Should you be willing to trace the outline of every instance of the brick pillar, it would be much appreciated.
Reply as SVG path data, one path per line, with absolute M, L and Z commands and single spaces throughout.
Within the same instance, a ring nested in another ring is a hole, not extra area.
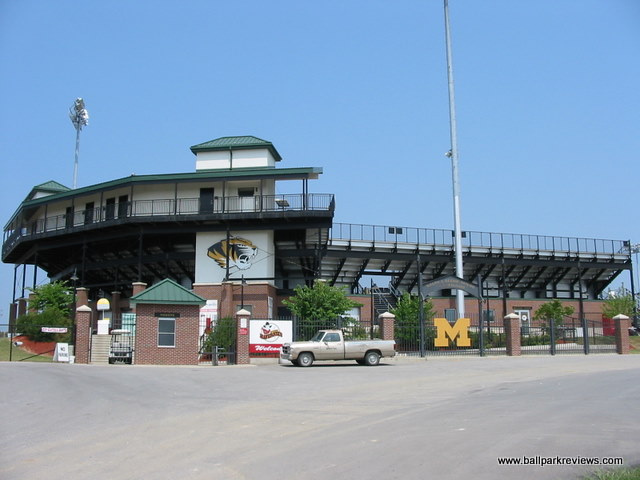
M 146 283 L 142 282 L 133 282 L 132 285 L 132 296 L 134 296 L 140 293 L 146 289 L 147 285 Z
M 616 353 L 621 354 L 628 354 L 630 351 L 629 330 L 630 326 L 630 318 L 625 315 L 620 314 L 612 318 L 615 324 Z
M 28 300 L 28 309 L 29 313 L 37 313 L 37 308 L 33 301 L 35 297 L 35 293 L 30 291 L 29 296 L 27 302 Z
M 17 302 L 17 318 L 18 318 L 26 314 L 27 310 L 27 299 L 25 298 L 19 298 Z
M 91 324 L 92 311 L 88 306 L 84 305 L 76 309 L 76 330 L 75 347 L 74 351 L 75 355 L 75 363 L 84 364 L 90 363 Z
M 504 329 L 506 336 L 506 351 L 508 356 L 521 356 L 521 346 L 520 323 L 520 318 L 516 313 L 512 313 L 504 317 Z
M 236 322 L 236 364 L 250 364 L 249 349 L 249 321 L 251 314 L 249 311 L 242 309 L 235 314 Z
M 382 340 L 395 340 L 394 331 L 395 315 L 388 312 L 386 312 L 378 316 L 380 331 L 380 336 Z
M 80 288 L 76 288 L 76 304 L 75 309 L 79 308 L 80 306 L 84 306 L 88 305 L 89 302 L 88 297 L 89 290 L 87 288 L 79 287 Z

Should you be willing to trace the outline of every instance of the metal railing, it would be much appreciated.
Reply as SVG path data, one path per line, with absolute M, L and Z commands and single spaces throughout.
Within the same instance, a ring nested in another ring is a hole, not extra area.
M 204 202 L 199 198 L 157 199 L 153 200 L 139 200 L 101 206 L 90 209 L 79 210 L 72 213 L 47 216 L 25 224 L 18 228 L 9 228 L 5 230 L 3 249 L 3 254 L 13 247 L 16 242 L 25 237 L 55 232 L 67 231 L 100 223 L 121 221 L 132 218 L 238 214 L 247 213 L 281 213 L 301 211 L 333 211 L 335 207 L 334 194 L 283 194 L 282 195 L 240 196 L 214 197 L 210 201 Z
M 565 237 L 523 234 L 464 231 L 462 240 L 464 248 L 481 248 L 497 253 L 506 251 L 529 252 L 545 252 L 569 254 L 577 254 L 584 253 L 600 255 L 616 255 L 629 256 L 629 241 L 571 237 Z M 383 243 L 398 245 L 402 244 L 434 246 L 453 249 L 454 241 L 453 230 L 357 224 L 334 223 L 331 230 L 330 241 L 368 242 L 374 245 Z

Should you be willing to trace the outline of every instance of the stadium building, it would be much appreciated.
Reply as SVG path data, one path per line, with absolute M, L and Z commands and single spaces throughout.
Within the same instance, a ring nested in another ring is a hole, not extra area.
M 33 187 L 4 227 L 2 262 L 15 264 L 12 317 L 19 314 L 19 299 L 26 295 L 26 288 L 37 284 L 36 271 L 43 270 L 51 280 L 63 280 L 85 289 L 88 299 L 110 298 L 112 321 L 117 325 L 123 313 L 131 311 L 135 285 L 153 286 L 167 278 L 217 305 L 218 316 L 230 315 L 242 307 L 260 318 L 275 318 L 289 314 L 281 301 L 291 295 L 293 287 L 320 279 L 344 288 L 363 305 L 353 316 L 373 319 L 376 314 L 392 307 L 401 292 L 417 293 L 423 284 L 456 275 L 452 230 L 333 223 L 336 202 L 333 193 L 312 193 L 311 185 L 323 173 L 320 167 L 279 167 L 282 157 L 272 143 L 252 136 L 222 137 L 190 147 L 195 157 L 195 171 L 170 174 L 134 175 L 72 190 L 53 180 Z M 629 241 L 467 231 L 463 233 L 464 280 L 480 285 L 486 308 L 499 317 L 515 310 L 527 320 L 538 305 L 557 298 L 575 306 L 583 314 L 599 314 L 599 296 L 622 273 L 632 269 Z M 455 295 L 443 282 L 441 290 L 431 293 L 437 310 L 448 318 L 456 318 Z M 298 193 L 281 195 L 279 187 L 285 181 L 299 185 Z M 467 311 L 477 311 L 477 299 L 468 296 Z

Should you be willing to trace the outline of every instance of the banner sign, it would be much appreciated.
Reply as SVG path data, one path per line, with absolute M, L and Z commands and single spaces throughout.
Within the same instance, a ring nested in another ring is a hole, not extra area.
M 64 327 L 41 327 L 41 332 L 44 333 L 66 333 L 68 332 L 68 328 Z
M 250 328 L 249 349 L 250 353 L 278 353 L 283 344 L 292 342 L 293 334 L 293 322 L 289 320 L 250 320 Z

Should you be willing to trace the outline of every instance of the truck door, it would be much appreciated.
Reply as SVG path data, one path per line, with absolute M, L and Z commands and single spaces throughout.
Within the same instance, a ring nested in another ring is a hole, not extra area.
M 344 344 L 339 333 L 330 332 L 326 333 L 321 343 L 321 348 L 316 357 L 318 359 L 338 359 L 344 357 Z

